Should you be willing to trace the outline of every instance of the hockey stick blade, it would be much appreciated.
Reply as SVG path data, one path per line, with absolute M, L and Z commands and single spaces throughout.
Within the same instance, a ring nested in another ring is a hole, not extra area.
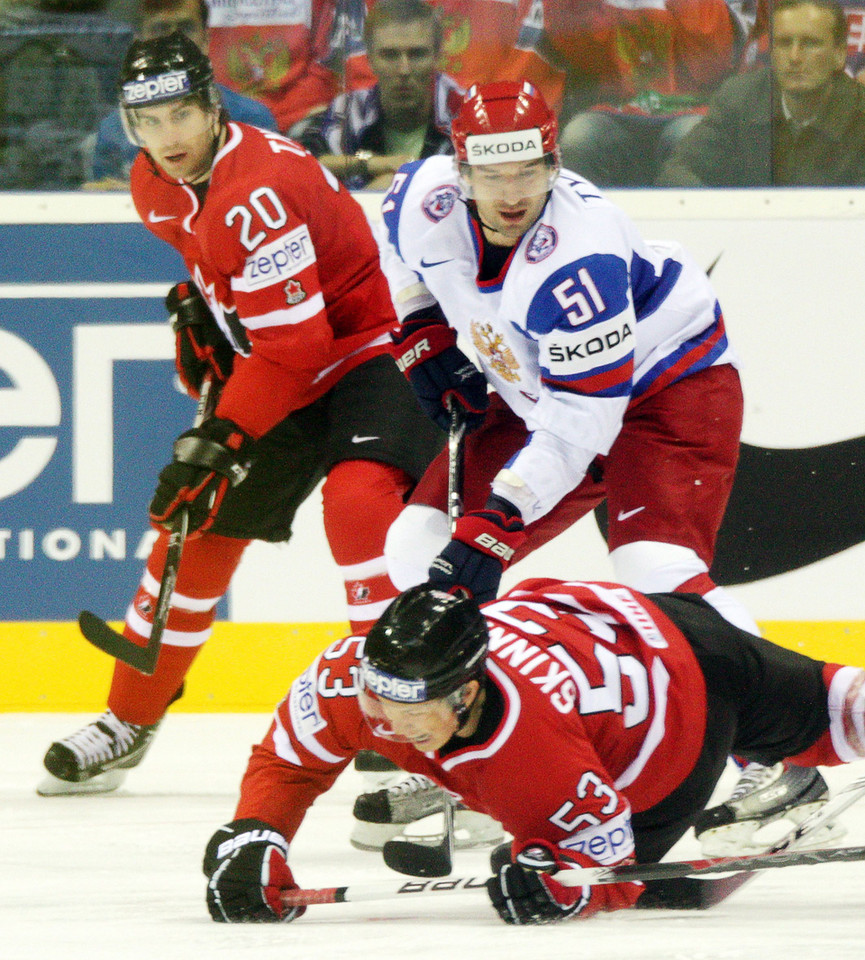
M 188 509 L 181 510 L 179 529 L 172 532 L 169 539 L 165 563 L 151 629 L 151 634 L 146 645 L 142 646 L 116 631 L 90 611 L 85 610 L 80 613 L 78 620 L 81 632 L 88 641 L 99 649 L 148 676 L 154 673 L 159 656 L 162 635 L 166 624 L 170 603 L 177 577 L 188 525 Z
M 107 623 L 86 609 L 79 614 L 78 623 L 84 637 L 97 648 L 148 676 L 154 673 L 159 656 L 161 641 L 167 622 L 171 599 L 177 579 L 181 557 L 188 530 L 189 516 L 188 507 L 179 511 L 177 528 L 169 535 L 166 557 L 153 617 L 150 636 L 146 645 L 141 646 L 109 627 Z M 211 413 L 216 401 L 212 378 L 206 377 L 202 383 L 194 423 L 198 427 Z
M 387 866 L 396 871 L 407 875 L 421 877 L 446 877 L 452 872 L 455 829 L 454 824 L 454 802 L 446 793 L 444 811 L 444 834 L 438 843 L 423 843 L 404 838 L 386 841 L 382 849 L 383 859 Z
M 83 609 L 78 618 L 79 626 L 84 637 L 94 646 L 113 657 L 125 663 L 144 674 L 152 676 L 158 657 L 159 649 L 150 645 L 140 646 L 114 630 L 104 621 L 91 612 Z
M 403 874 L 419 877 L 446 877 L 452 872 L 452 861 L 443 843 L 428 844 L 401 839 L 393 839 L 385 842 L 382 851 L 384 862 L 390 869 Z
M 567 869 L 556 874 L 556 880 L 564 886 L 573 886 L 679 878 L 734 871 L 756 871 L 832 863 L 865 861 L 865 846 L 784 852 L 664 863 L 624 865 L 609 867 Z M 454 894 L 486 889 L 486 878 L 469 877 L 441 880 L 391 881 L 317 889 L 291 889 L 282 891 L 281 900 L 287 906 L 368 901 L 399 898 L 414 895 Z

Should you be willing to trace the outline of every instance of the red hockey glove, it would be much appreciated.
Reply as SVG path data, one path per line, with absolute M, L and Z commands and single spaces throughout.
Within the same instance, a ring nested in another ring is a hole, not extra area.
M 572 854 L 545 840 L 529 840 L 519 849 L 513 861 L 499 865 L 496 874 L 487 881 L 487 891 L 494 909 L 506 923 L 520 925 L 556 922 L 578 916 L 586 918 L 600 911 L 632 907 L 645 889 L 642 883 L 565 886 L 556 880 L 554 873 L 580 866 L 597 866 L 596 862 L 579 853 Z
M 212 526 L 229 486 L 235 487 L 246 478 L 250 465 L 250 450 L 254 440 L 230 420 L 212 418 L 197 427 L 183 433 L 174 444 L 174 461 L 161 471 L 157 487 L 150 505 L 150 519 L 153 524 L 172 531 L 178 511 L 185 506 L 189 509 L 188 532 L 203 532 Z
M 516 550 L 526 539 L 523 522 L 517 509 L 505 499 L 491 495 L 484 509 L 467 513 L 457 520 L 452 540 L 432 564 L 429 570 L 429 585 L 449 593 L 458 588 L 466 590 L 479 604 L 495 599 L 503 572 L 511 561 Z
M 223 384 L 232 372 L 235 350 L 219 328 L 206 302 L 193 282 L 189 280 L 176 285 L 169 290 L 165 302 L 175 336 L 176 353 L 175 364 L 178 375 L 188 393 L 195 398 L 199 397 L 203 381 L 208 374 L 216 384 Z
M 298 889 L 287 863 L 289 845 L 283 836 L 261 820 L 240 818 L 218 829 L 209 842 L 204 856 L 203 869 L 209 880 L 206 895 L 208 909 L 213 920 L 220 922 L 290 922 L 305 913 L 305 906 L 286 908 L 281 899 L 282 890 Z
M 425 413 L 445 431 L 450 426 L 449 399 L 453 398 L 462 410 L 468 432 L 482 424 L 489 403 L 486 378 L 456 345 L 456 334 L 446 323 L 431 319 L 408 320 L 398 332 L 393 334 L 394 346 L 392 352 L 399 368 L 409 380 Z

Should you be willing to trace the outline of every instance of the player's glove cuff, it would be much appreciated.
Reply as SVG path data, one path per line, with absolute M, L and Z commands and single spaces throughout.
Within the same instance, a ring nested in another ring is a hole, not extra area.
M 458 348 L 456 334 L 444 321 L 429 319 L 414 319 L 406 322 L 394 338 L 393 354 L 400 369 L 410 381 L 421 406 L 430 418 L 446 431 L 450 427 L 450 401 L 455 402 L 461 410 L 467 430 L 471 431 L 481 425 L 489 405 L 488 388 L 485 376 L 469 358 Z
M 491 496 L 484 510 L 468 513 L 457 521 L 453 538 L 444 550 L 433 562 L 429 570 L 429 585 L 449 593 L 461 589 L 468 592 L 479 604 L 494 599 L 497 594 L 502 574 L 513 558 L 516 551 L 526 539 L 523 522 L 515 508 L 502 498 Z
M 456 333 L 446 324 L 437 320 L 412 320 L 403 324 L 398 331 L 394 331 L 390 336 L 393 342 L 392 353 L 400 370 L 407 376 L 412 367 L 434 357 L 448 348 L 456 346 Z
M 502 572 L 510 564 L 516 551 L 526 540 L 524 524 L 517 508 L 502 498 L 492 494 L 483 510 L 473 511 L 457 519 L 452 539 L 458 541 L 495 559 L 501 564 Z

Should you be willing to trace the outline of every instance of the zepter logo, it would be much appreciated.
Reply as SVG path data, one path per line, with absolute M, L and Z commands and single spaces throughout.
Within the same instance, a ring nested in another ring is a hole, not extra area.
M 428 699 L 426 684 L 423 680 L 410 680 L 396 677 L 377 668 L 368 662 L 364 662 L 362 668 L 362 678 L 364 686 L 373 693 L 389 700 L 408 703 L 421 703 Z
M 161 74 L 145 80 L 135 81 L 124 84 L 122 88 L 123 101 L 126 106 L 138 106 L 148 103 L 157 103 L 164 99 L 174 99 L 192 93 L 192 85 L 187 70 L 178 70 Z

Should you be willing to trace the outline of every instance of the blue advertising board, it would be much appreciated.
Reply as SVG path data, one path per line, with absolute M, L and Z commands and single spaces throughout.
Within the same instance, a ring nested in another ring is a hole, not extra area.
M 168 287 L 187 275 L 181 259 L 168 247 L 151 236 L 140 223 L 0 224 L 0 621 L 73 620 L 84 606 L 109 619 L 122 619 L 140 576 L 154 536 L 147 521 L 147 507 L 159 469 L 170 459 L 172 440 L 192 423 L 195 403 L 177 389 L 173 360 L 173 340 L 162 300 Z

